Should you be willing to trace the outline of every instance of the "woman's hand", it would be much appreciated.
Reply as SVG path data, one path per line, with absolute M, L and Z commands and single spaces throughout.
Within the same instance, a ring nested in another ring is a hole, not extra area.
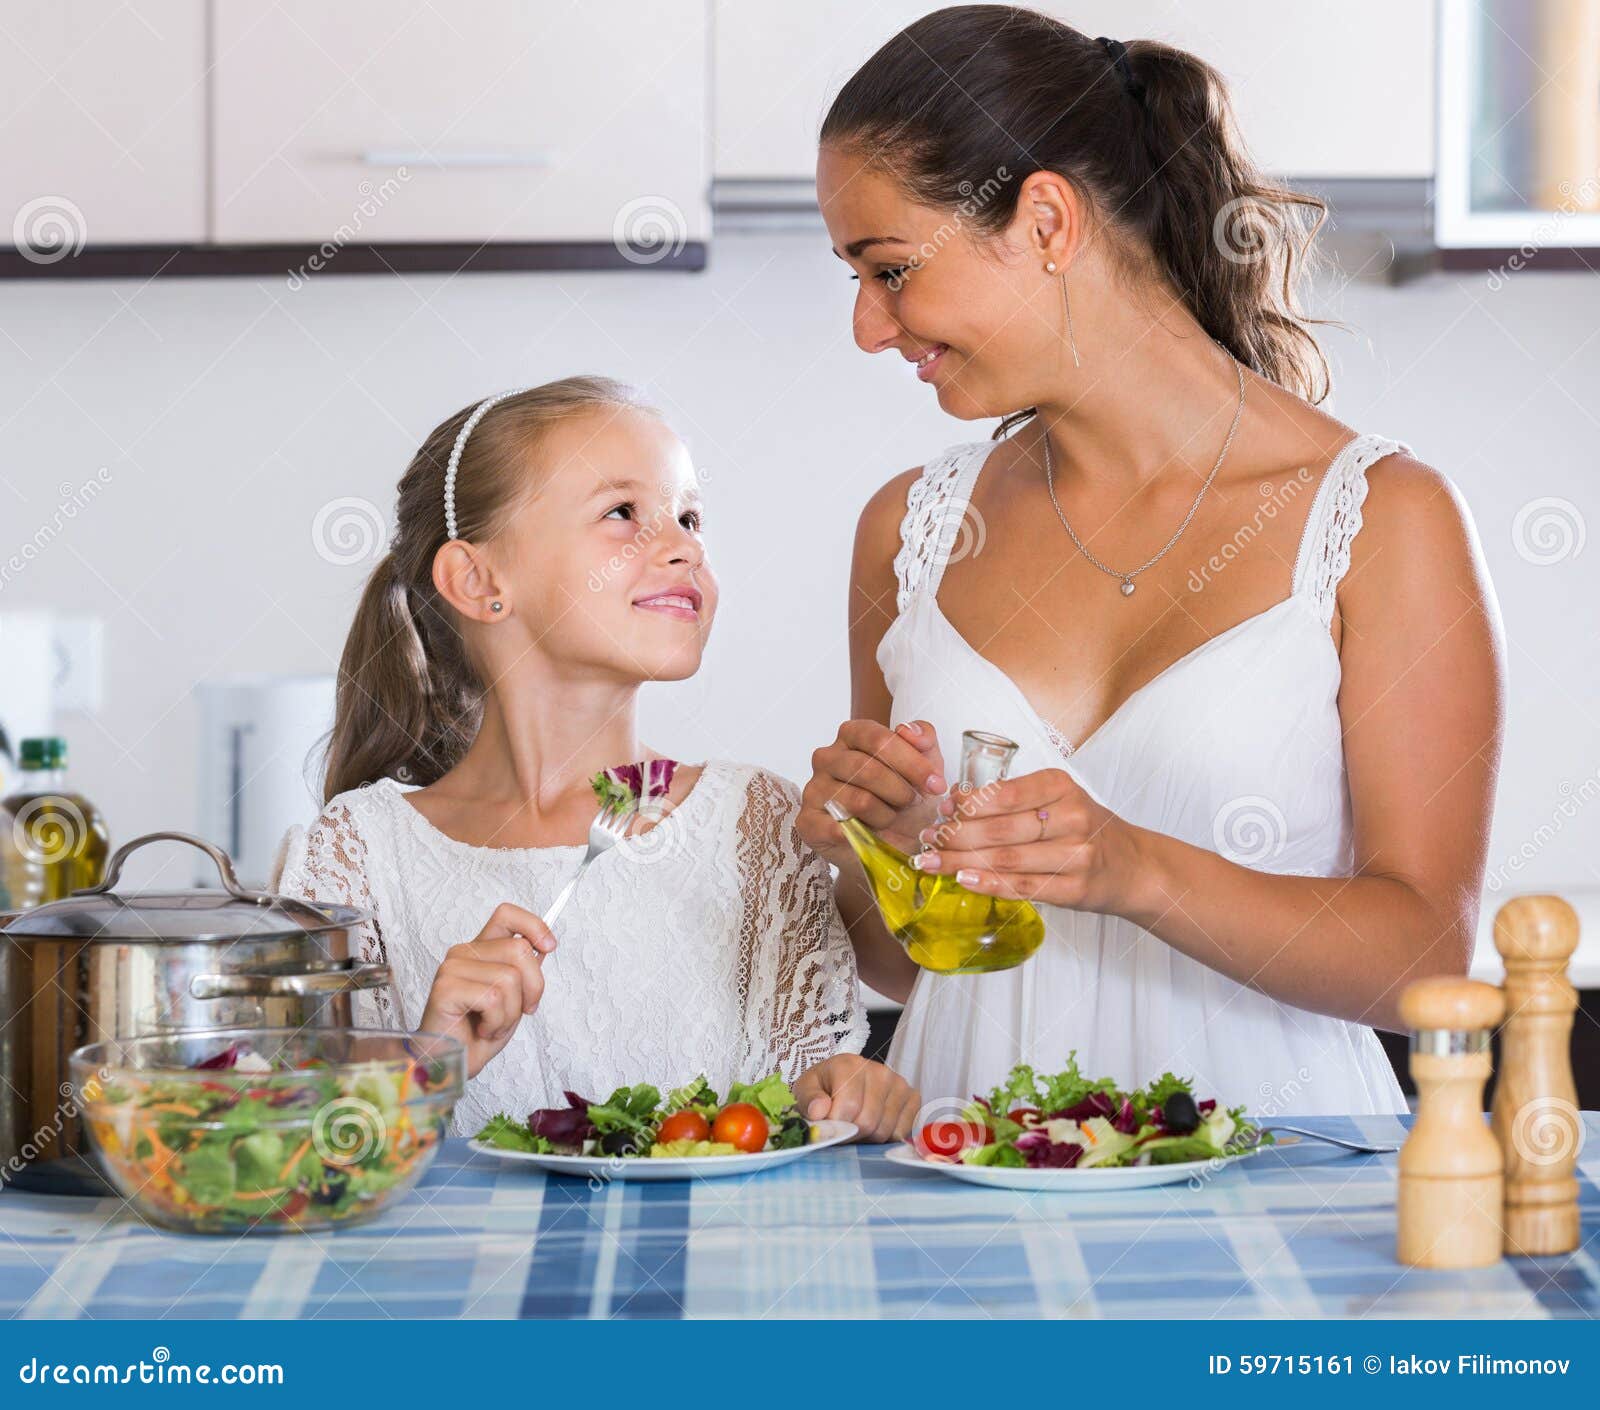
M 810 1122 L 831 1119 L 852 1122 L 860 1128 L 857 1140 L 869 1143 L 908 1139 L 921 1104 L 920 1094 L 904 1078 L 881 1063 L 870 1061 L 855 1054 L 843 1053 L 825 1060 L 803 1073 L 793 1086 L 798 1107 Z
M 893 729 L 873 720 L 857 719 L 842 724 L 834 742 L 813 753 L 813 774 L 802 792 L 802 807 L 797 823 L 802 838 L 815 850 L 835 865 L 845 866 L 852 854 L 840 827 L 825 810 L 831 800 L 903 851 L 915 851 L 917 832 L 935 819 L 934 802 L 947 788 L 942 757 L 934 728 L 926 721 L 907 722 Z
M 1111 914 L 1126 914 L 1137 908 L 1136 891 L 1142 874 L 1137 830 L 1096 802 L 1062 769 L 1046 769 L 964 793 L 958 791 L 940 803 L 938 823 L 921 834 L 933 850 L 913 855 L 913 864 L 928 872 L 953 875 L 962 886 L 983 894 Z
M 419 1028 L 460 1038 L 466 1044 L 467 1076 L 472 1078 L 506 1045 L 521 1019 L 535 1011 L 545 991 L 541 960 L 556 947 L 556 939 L 539 916 L 516 905 L 501 903 L 475 938 L 452 947 L 435 975 Z

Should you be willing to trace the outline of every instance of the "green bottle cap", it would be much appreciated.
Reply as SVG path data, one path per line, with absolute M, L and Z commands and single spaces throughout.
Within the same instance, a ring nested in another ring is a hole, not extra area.
M 20 747 L 19 766 L 24 770 L 65 768 L 67 758 L 66 741 L 61 737 L 35 737 L 22 739 Z

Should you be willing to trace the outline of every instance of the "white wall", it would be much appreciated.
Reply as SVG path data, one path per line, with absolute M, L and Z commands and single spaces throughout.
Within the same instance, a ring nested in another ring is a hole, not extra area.
M 751 758 L 799 778 L 847 708 L 843 591 L 858 507 L 881 481 L 950 442 L 986 435 L 990 427 L 951 422 L 898 358 L 866 359 L 848 337 L 852 286 L 820 234 L 723 236 L 713 247 L 710 272 L 406 278 L 318 275 L 293 292 L 284 281 L 26 282 L 0 284 L 0 562 L 55 519 L 63 497 L 104 469 L 106 486 L 22 571 L 0 581 L 0 609 L 47 605 L 105 616 L 105 708 L 97 718 L 65 717 L 78 782 L 106 808 L 114 836 L 194 823 L 194 681 L 223 672 L 331 672 L 364 571 L 319 557 L 311 533 L 319 509 L 340 496 L 367 498 L 389 514 L 395 480 L 421 436 L 447 412 L 491 390 L 586 370 L 636 380 L 666 409 L 709 474 L 710 538 L 725 597 L 708 662 L 696 681 L 647 692 L 647 738 L 679 755 Z M 1540 838 L 1511 890 L 1595 881 L 1600 847 L 1600 769 L 1600 545 L 1541 567 L 1515 552 L 1511 529 L 1519 507 L 1542 495 L 1568 499 L 1599 528 L 1595 392 L 1600 380 L 1600 280 L 1528 270 L 1492 291 L 1483 277 L 1436 277 L 1402 289 L 1328 283 L 1321 303 L 1356 330 L 1326 334 L 1339 379 L 1335 411 L 1354 426 L 1402 438 L 1464 487 L 1485 542 L 1508 629 L 1513 700 L 1493 862 Z

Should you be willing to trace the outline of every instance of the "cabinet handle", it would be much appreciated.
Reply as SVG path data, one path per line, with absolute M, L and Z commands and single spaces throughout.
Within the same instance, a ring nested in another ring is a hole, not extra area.
M 466 167 L 548 167 L 554 163 L 554 154 L 544 151 L 521 152 L 485 150 L 464 150 L 437 152 L 393 149 L 373 149 L 362 152 L 360 159 L 365 165 L 387 167 L 405 166 Z

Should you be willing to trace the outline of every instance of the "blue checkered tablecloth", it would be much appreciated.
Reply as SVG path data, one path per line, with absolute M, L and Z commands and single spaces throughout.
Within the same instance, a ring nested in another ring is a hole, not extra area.
M 1457 1273 L 1404 1269 L 1394 1261 L 1396 1156 L 1346 1156 L 1317 1143 L 1290 1145 L 1224 1170 L 1201 1183 L 1097 1195 L 1025 1194 L 977 1188 L 887 1163 L 881 1147 L 835 1147 L 766 1174 L 686 1183 L 614 1183 L 599 1188 L 471 1154 L 463 1141 L 449 1141 L 418 1190 L 375 1223 L 325 1234 L 230 1238 L 173 1235 L 149 1229 L 117 1202 L 0 1192 L 0 1314 L 7 1318 L 680 1318 L 691 1317 L 1594 1318 L 1600 1314 L 1600 1113 L 1585 1113 L 1586 1143 L 1580 1158 L 1583 1243 L 1574 1254 Z M 1383 1117 L 1309 1119 L 1302 1123 L 1335 1134 L 1402 1140 L 1402 1122 Z

